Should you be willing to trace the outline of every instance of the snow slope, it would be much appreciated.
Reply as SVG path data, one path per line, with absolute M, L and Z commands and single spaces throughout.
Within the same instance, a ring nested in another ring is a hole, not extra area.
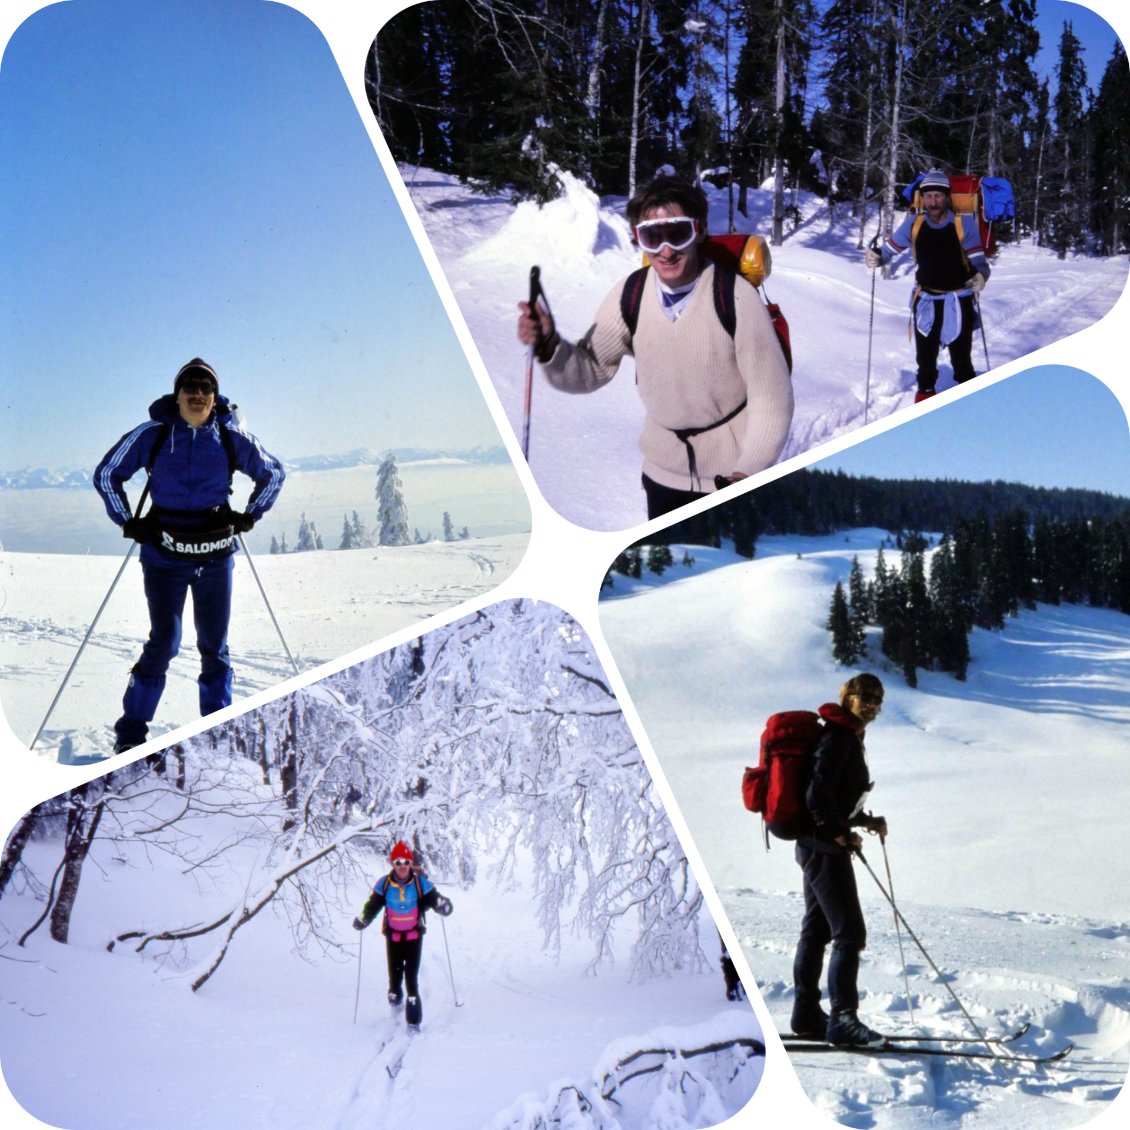
M 883 713 L 869 732 L 868 755 L 875 786 L 870 805 L 889 820 L 888 854 L 896 899 L 914 932 L 981 1028 L 996 1033 L 1030 1021 L 1032 1029 L 1017 1050 L 1049 1050 L 1073 1041 L 1079 1049 L 1061 1065 L 1042 1071 L 929 1061 L 793 1056 L 802 1083 L 817 1107 L 849 1126 L 906 1127 L 946 1124 L 985 1127 L 1077 1125 L 1101 1112 L 1122 1087 L 1130 1054 L 1130 872 L 1125 815 L 1130 786 L 1126 756 L 1130 703 L 1130 617 L 1102 609 L 1039 606 L 995 633 L 974 632 L 968 682 L 921 671 L 916 691 L 875 657 L 858 666 L 879 671 L 888 688 Z M 825 538 L 762 538 L 754 562 L 692 546 L 695 563 L 635 582 L 619 576 L 600 610 L 602 627 L 661 766 L 776 1023 L 786 1032 L 792 998 L 791 962 L 802 910 L 799 875 L 788 844 L 762 845 L 759 820 L 741 808 L 741 768 L 756 761 L 758 736 L 768 714 L 834 699 L 846 674 L 833 663 L 825 623 L 834 581 L 847 578 L 853 554 L 869 572 L 884 531 L 858 530 Z M 892 912 L 865 870 L 858 873 L 870 935 L 861 973 L 864 1018 L 879 1029 L 970 1034 L 967 1024 L 925 957 L 903 933 L 911 997 L 908 1003 Z M 864 849 L 879 880 L 886 883 L 882 849 L 870 839 Z
M 528 534 L 398 547 L 254 556 L 255 567 L 289 651 L 301 671 L 340 658 L 430 616 L 482 598 L 515 570 L 527 546 Z M 0 672 L 4 720 L 26 746 L 33 739 L 125 557 L 0 552 Z M 73 757 L 97 756 L 113 748 L 110 726 L 117 716 L 128 673 L 148 632 L 140 564 L 133 554 L 35 749 L 54 760 L 64 739 L 69 740 Z M 277 685 L 294 673 L 245 555 L 236 556 L 231 636 L 235 702 Z M 154 737 L 196 718 L 198 660 L 189 631 L 184 646 L 170 668 L 167 687 L 152 729 Z
M 412 1038 L 385 1002 L 384 946 L 375 927 L 358 936 L 348 924 L 386 864 L 374 857 L 338 906 L 326 890 L 335 913 L 310 953 L 298 953 L 282 913 L 265 912 L 241 931 L 222 967 L 199 993 L 189 991 L 189 973 L 213 943 L 192 942 L 137 954 L 125 943 L 107 951 L 108 939 L 139 926 L 174 925 L 240 898 L 235 867 L 193 866 L 167 852 L 121 837 L 98 839 L 86 867 L 68 945 L 56 945 L 41 928 L 22 948 L 16 943 L 43 905 L 21 884 L 0 903 L 0 962 L 5 977 L 0 1018 L 0 1051 L 7 1085 L 28 1111 L 46 1122 L 84 1130 L 176 1130 L 418 1127 L 422 1130 L 534 1130 L 564 1091 L 575 1088 L 619 1118 L 603 1127 L 681 1129 L 716 1124 L 746 1105 L 759 1083 L 765 1058 L 727 1053 L 680 1062 L 622 1085 L 614 1103 L 599 1103 L 599 1090 L 612 1066 L 641 1048 L 691 1048 L 762 1035 L 749 1003 L 726 1003 L 716 968 L 632 984 L 623 963 L 586 976 L 592 944 L 567 934 L 559 960 L 543 953 L 533 891 L 522 877 L 504 893 L 486 879 L 465 890 L 437 874 L 433 881 L 455 904 L 451 918 L 430 920 L 421 973 L 424 1024 Z M 192 826 L 198 852 L 203 859 L 247 835 L 247 819 L 222 809 L 224 797 L 211 791 L 213 813 Z M 32 843 L 27 855 L 41 875 L 50 873 L 60 856 L 58 840 Z M 598 1125 L 576 1117 L 565 1124 L 577 1130 Z
M 517 303 L 527 297 L 529 268 L 537 263 L 552 311 L 565 337 L 583 336 L 603 296 L 640 263 L 631 246 L 621 198 L 599 199 L 572 177 L 564 175 L 565 195 L 543 207 L 474 194 L 450 177 L 423 168 L 403 167 L 401 173 L 515 433 L 522 434 L 526 356 L 516 339 Z M 871 369 L 867 365 L 872 280 L 856 247 L 858 231 L 845 210 L 832 223 L 821 201 L 803 194 L 798 201 L 802 223 L 772 255 L 773 269 L 765 288 L 789 319 L 794 357 L 795 416 L 782 459 L 802 454 L 860 426 L 911 406 L 915 387 L 913 350 L 906 336 L 906 312 L 913 267 L 904 257 L 891 280 L 876 279 Z M 554 391 L 538 376 L 532 397 L 530 465 L 543 496 L 557 512 L 589 530 L 625 529 L 646 519 L 637 446 L 643 416 L 629 359 L 616 380 L 592 396 L 573 396 Z M 986 336 L 974 345 L 977 370 L 1000 366 L 1093 324 L 1110 310 L 1126 285 L 1126 258 L 1057 260 L 1053 254 L 1027 246 L 1003 247 L 982 300 Z M 736 217 L 740 228 L 764 234 L 769 230 L 770 193 L 752 191 L 748 218 Z M 726 193 L 711 191 L 711 230 L 727 231 Z M 953 385 L 944 354 L 939 391 Z

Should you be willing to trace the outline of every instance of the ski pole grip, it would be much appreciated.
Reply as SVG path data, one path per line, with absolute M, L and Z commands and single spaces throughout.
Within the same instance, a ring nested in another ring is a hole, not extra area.
M 540 274 L 540 267 L 536 265 L 531 267 L 529 281 L 529 303 L 532 315 L 534 313 L 536 300 L 541 293 Z

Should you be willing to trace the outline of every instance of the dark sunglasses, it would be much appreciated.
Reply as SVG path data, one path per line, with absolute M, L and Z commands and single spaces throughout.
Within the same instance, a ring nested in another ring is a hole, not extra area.
M 403 859 L 393 860 L 393 867 L 411 867 L 411 862 Z
M 862 693 L 855 695 L 862 703 L 879 706 L 883 706 L 883 697 L 869 693 Z
M 184 381 L 180 387 L 180 391 L 194 394 L 215 395 L 215 388 L 210 382 L 194 381 Z

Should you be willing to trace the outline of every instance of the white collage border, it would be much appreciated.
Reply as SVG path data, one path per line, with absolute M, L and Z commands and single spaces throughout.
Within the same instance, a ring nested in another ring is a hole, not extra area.
M 370 109 L 364 87 L 364 64 L 370 46 L 385 21 L 416 0 L 286 0 L 286 5 L 307 16 L 326 38 L 472 369 L 528 497 L 533 527 L 527 552 L 515 571 L 487 595 L 416 624 L 221 711 L 162 735 L 170 744 L 413 638 L 481 607 L 522 597 L 554 604 L 572 615 L 590 636 L 703 888 L 708 907 L 721 928 L 745 984 L 756 984 L 740 950 L 599 627 L 598 604 L 601 581 L 616 553 L 667 519 L 626 532 L 599 533 L 579 528 L 555 513 L 540 495 L 501 404 Z M 1112 310 L 1096 324 L 997 369 L 974 387 L 957 388 L 917 412 L 945 411 L 948 403 L 1034 366 L 1059 364 L 1088 371 L 1112 390 L 1130 419 L 1130 368 L 1126 361 L 1126 340 L 1130 333 L 1130 294 L 1125 290 Z M 811 1103 L 790 1066 L 759 994 L 750 996 L 767 1044 L 767 1067 L 757 1092 L 747 1107 L 722 1125 L 721 1130 L 751 1130 L 755 1127 L 787 1125 L 792 1130 L 827 1130 L 838 1125 Z M 0 835 L 6 836 L 17 820 L 38 802 L 102 775 L 106 765 L 64 768 L 31 756 L 0 716 Z M 887 417 L 749 479 L 749 490 L 904 423 Z M 1100 14 L 1125 44 L 1130 42 L 1130 4 L 1125 0 L 1066 0 Z M 6 44 L 25 19 L 46 5 L 39 0 L 3 0 L 0 10 L 0 44 Z M 47 1126 L 23 1109 L 0 1080 L 0 1124 L 11 1130 L 30 1130 Z M 1101 1115 L 1086 1124 L 1096 1130 L 1113 1130 L 1130 1125 L 1130 1087 L 1126 1087 Z

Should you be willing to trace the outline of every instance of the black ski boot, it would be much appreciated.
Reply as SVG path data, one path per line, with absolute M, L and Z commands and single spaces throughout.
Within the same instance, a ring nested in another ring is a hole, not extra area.
M 822 1040 L 826 1039 L 829 1024 L 829 1016 L 818 1004 L 806 1009 L 794 1009 L 790 1023 L 790 1028 L 793 1035 L 800 1039 Z
M 403 996 L 399 990 L 390 990 L 388 994 L 388 1002 L 391 1008 L 395 1010 L 399 1008 L 403 1000 Z
M 407 1025 L 412 1029 L 419 1030 L 422 1019 L 422 1006 L 419 996 L 407 996 L 405 1008 L 405 1017 Z
M 855 1010 L 844 1010 L 833 1013 L 828 1025 L 826 1035 L 827 1043 L 838 1046 L 881 1048 L 887 1044 L 886 1037 L 870 1028 L 859 1019 Z

